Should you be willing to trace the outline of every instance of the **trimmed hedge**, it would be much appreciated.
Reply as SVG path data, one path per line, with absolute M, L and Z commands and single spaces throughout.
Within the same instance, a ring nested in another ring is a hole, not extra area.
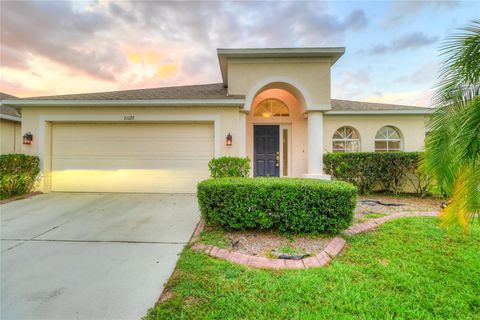
M 220 157 L 210 160 L 208 165 L 211 175 L 211 177 L 215 178 L 230 177 L 248 177 L 250 170 L 250 158 L 232 157 Z
M 207 223 L 221 226 L 228 229 L 240 230 L 251 229 L 276 229 L 284 232 L 307 233 L 336 233 L 348 227 L 353 219 L 357 189 L 351 184 L 338 181 L 326 181 L 314 179 L 288 178 L 220 178 L 204 180 L 198 184 L 197 196 L 202 215 Z
M 367 194 L 372 192 L 375 187 L 381 186 L 384 190 L 396 193 L 402 191 L 406 183 L 410 182 L 416 193 L 423 196 L 426 194 L 430 179 L 422 174 L 419 169 L 419 165 L 422 153 L 418 152 L 358 152 L 354 153 L 329 153 L 324 155 L 324 161 L 326 169 L 336 180 L 340 180 L 352 183 L 358 187 L 361 193 Z
M 12 196 L 24 194 L 32 191 L 35 186 L 40 171 L 39 166 L 39 157 L 22 154 L 7 154 L 5 155 L 0 155 L 0 195 L 5 196 Z

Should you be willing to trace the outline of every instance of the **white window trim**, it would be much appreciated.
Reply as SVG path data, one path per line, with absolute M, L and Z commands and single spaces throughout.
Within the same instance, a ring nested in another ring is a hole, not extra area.
M 382 152 L 399 151 L 403 151 L 404 147 L 404 143 L 402 133 L 399 129 L 394 126 L 389 125 L 385 125 L 378 129 L 375 136 L 376 136 L 380 130 L 381 130 L 386 127 L 388 127 L 396 131 L 400 138 L 377 138 L 375 137 L 374 142 L 374 151 L 377 152 Z M 376 148 L 375 143 L 376 141 L 383 142 L 387 142 L 387 146 L 386 148 L 378 149 Z M 396 148 L 390 148 L 389 146 L 389 142 L 399 142 L 400 147 L 398 149 Z
M 361 140 L 360 135 L 358 131 L 355 127 L 347 125 L 346 126 L 342 126 L 335 130 L 334 135 L 339 130 L 345 127 L 347 127 L 353 129 L 357 134 L 359 138 L 358 139 L 354 139 L 350 138 L 344 139 L 332 138 L 332 152 L 360 152 L 361 150 Z M 334 142 L 357 142 L 357 145 L 358 147 L 356 151 L 347 151 L 345 147 L 342 151 L 342 149 L 335 149 L 334 146 Z

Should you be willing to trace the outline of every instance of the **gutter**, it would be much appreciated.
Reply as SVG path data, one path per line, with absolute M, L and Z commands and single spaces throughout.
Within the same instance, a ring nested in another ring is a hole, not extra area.
M 0 114 L 0 119 L 4 120 L 8 120 L 17 122 L 21 122 L 21 118 L 14 116 L 2 114 Z
M 123 106 L 127 107 L 136 106 L 154 107 L 159 106 L 228 106 L 244 107 L 245 99 L 166 99 L 144 100 L 43 100 L 16 99 L 12 100 L 3 100 L 1 104 L 14 107 L 16 106 L 21 107 L 49 106 L 47 107 L 74 106 L 80 107 L 85 106 L 97 106 L 116 107 Z

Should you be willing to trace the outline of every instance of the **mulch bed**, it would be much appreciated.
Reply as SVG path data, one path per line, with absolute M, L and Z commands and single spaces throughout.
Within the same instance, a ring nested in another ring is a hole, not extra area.
M 441 211 L 441 206 L 445 201 L 445 200 L 430 198 L 404 197 L 398 197 L 386 195 L 379 195 L 378 194 L 366 196 L 362 195 L 357 197 L 357 205 L 355 211 L 355 219 L 357 220 L 362 218 L 366 214 L 376 213 L 383 214 L 390 214 L 398 212 L 420 212 Z M 387 205 L 383 205 L 372 202 L 368 202 L 368 200 L 378 201 Z
M 284 235 L 274 231 L 225 231 L 224 234 L 229 240 L 229 245 L 224 249 L 227 249 L 255 256 L 259 256 L 273 258 L 277 257 L 281 254 L 298 255 L 314 255 L 322 251 L 328 244 L 333 237 L 288 236 Z M 288 247 L 294 250 L 296 253 L 282 252 L 281 247 Z M 207 233 L 211 228 L 207 227 L 206 229 Z

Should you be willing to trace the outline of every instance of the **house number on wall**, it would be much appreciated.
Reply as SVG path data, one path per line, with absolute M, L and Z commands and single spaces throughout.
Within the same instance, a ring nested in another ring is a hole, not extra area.
M 133 121 L 135 118 L 135 116 L 131 115 L 129 116 L 124 116 L 124 121 Z

